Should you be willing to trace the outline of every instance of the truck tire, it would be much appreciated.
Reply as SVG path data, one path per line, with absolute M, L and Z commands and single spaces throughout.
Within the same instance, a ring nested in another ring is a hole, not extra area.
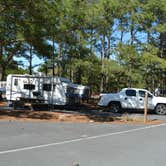
M 166 105 L 164 104 L 158 104 L 155 109 L 155 112 L 159 115 L 165 115 L 166 113 Z
M 109 108 L 112 112 L 116 113 L 121 112 L 121 106 L 119 102 L 110 102 L 109 104 Z

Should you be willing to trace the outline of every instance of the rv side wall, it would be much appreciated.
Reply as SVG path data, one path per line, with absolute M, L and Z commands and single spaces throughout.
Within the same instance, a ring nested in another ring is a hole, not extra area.
M 8 75 L 7 79 L 6 92 L 6 96 L 8 101 L 19 101 L 21 97 L 21 99 L 29 99 L 35 101 L 39 100 L 47 104 L 60 105 L 66 105 L 67 103 L 66 95 L 65 90 L 59 78 L 60 77 L 51 77 L 41 76 L 21 75 Z

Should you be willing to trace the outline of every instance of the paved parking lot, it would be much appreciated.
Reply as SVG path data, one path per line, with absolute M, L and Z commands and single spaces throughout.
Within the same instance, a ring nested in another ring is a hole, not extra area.
M 117 166 L 133 166 L 148 165 L 152 166 L 161 165 L 165 166 L 166 160 L 165 156 L 166 152 L 166 124 L 159 125 L 155 126 L 133 125 L 97 124 L 83 124 L 61 123 L 46 123 L 40 122 L 36 123 L 28 122 L 13 122 L 5 121 L 0 123 L 0 166 L 38 166 L 36 165 L 45 166 L 71 166 L 75 163 L 79 163 L 79 166 L 108 166 L 112 165 Z

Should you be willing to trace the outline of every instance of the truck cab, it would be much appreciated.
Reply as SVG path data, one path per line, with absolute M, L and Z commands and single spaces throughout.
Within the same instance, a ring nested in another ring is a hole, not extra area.
M 123 108 L 134 109 L 144 109 L 144 104 L 146 91 L 148 94 L 148 108 L 152 110 L 155 107 L 153 103 L 153 97 L 154 99 L 153 93 L 152 95 L 149 91 L 142 89 L 138 89 L 126 88 L 128 89 L 124 89 L 120 92 L 123 94 L 121 99 L 121 103 Z

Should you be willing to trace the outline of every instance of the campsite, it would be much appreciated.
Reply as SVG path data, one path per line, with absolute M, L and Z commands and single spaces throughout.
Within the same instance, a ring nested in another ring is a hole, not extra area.
M 165 166 L 166 160 L 165 156 L 166 152 L 166 40 L 166 0 L 41 0 L 0 0 L 0 7 L 0 166 L 126 166 Z

